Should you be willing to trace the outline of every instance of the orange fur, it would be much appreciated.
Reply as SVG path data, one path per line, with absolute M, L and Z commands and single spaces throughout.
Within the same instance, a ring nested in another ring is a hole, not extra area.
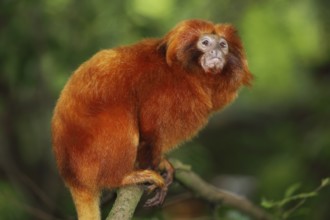
M 252 77 L 249 71 L 241 42 L 232 26 L 225 24 L 214 24 L 210 22 L 199 20 L 189 20 L 181 23 L 161 39 L 150 39 L 144 40 L 134 45 L 101 51 L 80 66 L 71 77 L 62 92 L 55 108 L 52 124 L 53 147 L 60 173 L 70 189 L 77 208 L 79 219 L 86 219 L 93 214 L 82 207 L 90 202 L 94 203 L 88 207 L 97 207 L 99 194 L 103 188 L 113 188 L 120 187 L 126 184 L 136 184 L 146 181 L 154 184 L 159 187 L 164 187 L 164 180 L 156 171 L 162 160 L 162 155 L 182 142 L 191 138 L 206 124 L 210 115 L 235 99 L 238 89 L 243 85 L 249 85 Z M 199 36 L 206 33 L 216 34 L 223 37 L 228 41 L 229 49 L 228 62 L 220 74 L 214 75 L 205 73 L 198 62 L 198 51 L 194 45 Z

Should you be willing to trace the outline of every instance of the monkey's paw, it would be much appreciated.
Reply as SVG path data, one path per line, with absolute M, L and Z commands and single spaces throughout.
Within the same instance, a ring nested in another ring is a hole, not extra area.
M 168 188 L 166 187 L 162 187 L 164 188 L 158 188 L 156 192 L 155 196 L 149 199 L 145 202 L 144 207 L 150 207 L 159 206 L 163 203 L 165 198 L 167 194 Z

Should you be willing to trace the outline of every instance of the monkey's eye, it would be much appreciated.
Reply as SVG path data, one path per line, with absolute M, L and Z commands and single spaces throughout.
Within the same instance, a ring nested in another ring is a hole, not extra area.
M 220 47 L 223 48 L 223 49 L 228 47 L 228 45 L 225 39 L 221 39 L 219 43 Z
M 214 38 L 215 37 L 209 36 L 211 35 L 208 35 L 204 36 L 198 40 L 197 46 L 201 51 L 205 51 L 209 49 L 214 46 L 214 45 L 216 42 Z
M 207 46 L 209 46 L 210 43 L 209 40 L 206 39 L 202 41 L 202 45 Z

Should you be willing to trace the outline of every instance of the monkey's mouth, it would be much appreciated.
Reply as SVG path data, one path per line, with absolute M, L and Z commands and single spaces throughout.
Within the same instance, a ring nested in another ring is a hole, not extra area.
M 220 73 L 224 65 L 224 60 L 218 57 L 211 57 L 202 60 L 202 66 L 205 72 L 209 73 L 216 74 Z
M 222 60 L 220 58 L 216 57 L 211 59 L 210 59 L 207 65 L 212 68 L 212 67 L 215 68 L 220 68 L 221 66 Z

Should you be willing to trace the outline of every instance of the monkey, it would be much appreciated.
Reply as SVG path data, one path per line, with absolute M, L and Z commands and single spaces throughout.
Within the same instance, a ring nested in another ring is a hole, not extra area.
M 73 73 L 64 87 L 55 106 L 52 119 L 52 145 L 59 172 L 70 191 L 74 202 L 79 220 L 101 219 L 99 206 L 102 189 L 114 189 L 129 185 L 146 184 L 149 192 L 155 191 L 155 195 L 144 204 L 150 207 L 162 204 L 169 186 L 172 182 L 174 170 L 165 155 L 181 143 L 194 137 L 207 123 L 211 115 L 222 109 L 236 98 L 241 86 L 251 86 L 253 76 L 249 70 L 243 45 L 233 24 L 216 24 L 206 20 L 192 19 L 180 22 L 162 38 L 145 39 L 133 45 L 101 50 L 84 63 Z

